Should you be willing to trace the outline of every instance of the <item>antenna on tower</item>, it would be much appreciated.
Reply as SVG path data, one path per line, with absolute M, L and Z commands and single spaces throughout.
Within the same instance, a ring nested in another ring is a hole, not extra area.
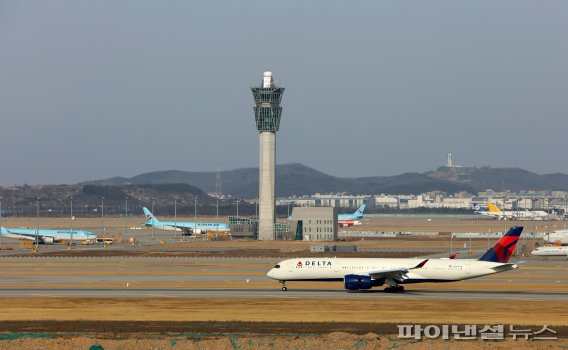
M 220 169 L 221 168 L 217 167 L 216 176 L 216 186 L 215 184 L 216 192 L 219 195 L 223 194 L 222 193 L 222 189 L 221 184 L 222 186 L 221 179 L 221 174 Z

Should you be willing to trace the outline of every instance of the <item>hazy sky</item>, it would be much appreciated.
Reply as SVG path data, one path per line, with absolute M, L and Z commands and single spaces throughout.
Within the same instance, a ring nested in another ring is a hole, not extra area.
M 131 176 L 150 171 L 174 169 L 200 171 L 258 166 L 258 135 L 254 121 L 250 86 L 259 85 L 264 70 L 272 70 L 279 85 L 285 86 L 283 117 L 277 139 L 277 163 L 300 162 L 336 176 L 391 175 L 409 171 L 428 171 L 446 163 L 446 153 L 453 152 L 455 163 L 466 165 L 518 166 L 539 173 L 568 172 L 567 151 L 568 115 L 568 1 L 477 1 L 139 1 L 5 1 L 0 1 L 0 184 L 68 183 L 117 176 Z

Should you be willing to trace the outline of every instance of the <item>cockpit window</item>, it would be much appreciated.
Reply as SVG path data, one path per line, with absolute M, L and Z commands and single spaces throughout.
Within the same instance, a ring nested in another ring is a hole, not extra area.
M 277 264 L 273 267 L 276 268 L 277 268 L 277 269 L 281 267 L 279 266 L 281 265 Z

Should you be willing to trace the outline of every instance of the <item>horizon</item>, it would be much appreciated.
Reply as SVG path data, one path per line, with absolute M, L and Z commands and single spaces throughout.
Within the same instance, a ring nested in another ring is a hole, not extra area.
M 23 186 L 36 186 L 79 185 L 85 183 L 108 180 L 116 178 L 125 179 L 130 179 L 137 176 L 156 173 L 176 171 L 176 172 L 199 173 L 210 173 L 215 174 L 218 170 L 205 170 L 199 171 L 175 169 L 166 169 L 162 170 L 156 170 L 144 172 L 130 176 L 123 176 L 119 175 L 115 176 L 111 176 L 106 178 L 81 180 L 73 183 L 32 183 L 10 184 L 0 184 L 0 187 Z M 280 166 L 299 165 L 307 167 L 315 171 L 320 172 L 326 175 L 341 179 L 375 177 L 385 177 L 398 176 L 404 174 L 424 174 L 436 170 L 441 167 L 446 167 L 446 165 L 441 165 L 433 169 L 427 170 L 423 172 L 413 171 L 409 171 L 397 174 L 387 175 L 376 175 L 354 176 L 337 176 L 298 162 L 291 163 L 280 163 L 275 166 Z M 519 167 L 492 166 L 488 165 L 480 166 L 469 166 L 459 165 L 453 167 L 471 168 L 475 168 L 479 169 L 483 168 L 498 169 L 518 169 L 530 172 L 540 176 L 545 175 L 568 175 L 568 174 L 559 172 L 557 173 L 537 173 L 528 169 L 524 169 Z M 231 169 L 220 169 L 220 173 L 248 169 L 258 169 L 258 167 L 250 166 Z

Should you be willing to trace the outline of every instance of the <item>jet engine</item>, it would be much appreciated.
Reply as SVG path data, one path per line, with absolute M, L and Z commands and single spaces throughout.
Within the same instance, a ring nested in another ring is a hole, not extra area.
M 44 236 L 40 237 L 41 241 L 45 244 L 53 244 L 54 242 L 54 238 L 52 237 L 51 237 Z
M 358 275 L 350 274 L 351 275 L 346 275 L 344 278 L 344 285 L 345 289 L 351 290 L 370 289 L 372 288 L 372 284 L 371 277 L 369 276 Z

